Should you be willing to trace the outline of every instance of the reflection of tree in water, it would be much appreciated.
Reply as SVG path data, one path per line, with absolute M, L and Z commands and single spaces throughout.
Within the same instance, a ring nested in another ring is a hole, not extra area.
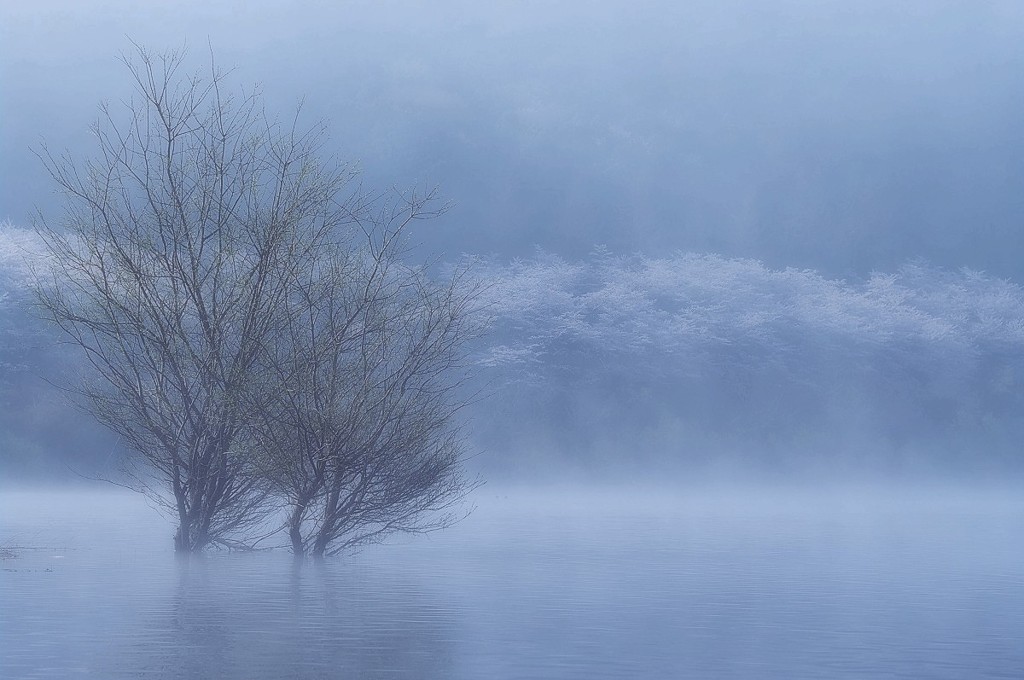
M 452 611 L 436 594 L 427 593 L 405 571 L 400 575 L 353 564 L 295 565 L 288 555 L 269 555 L 216 555 L 183 560 L 179 567 L 179 579 L 174 595 L 142 620 L 146 629 L 123 650 L 112 650 L 108 663 L 113 673 L 145 678 L 274 678 L 452 678 L 454 626 Z

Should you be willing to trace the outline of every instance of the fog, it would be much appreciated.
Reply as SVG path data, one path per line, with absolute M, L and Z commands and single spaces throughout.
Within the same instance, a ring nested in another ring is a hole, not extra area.
M 857 282 L 829 279 L 812 270 L 771 270 L 758 261 L 682 253 L 661 257 L 618 257 L 603 250 L 582 261 L 567 261 L 544 252 L 506 265 L 482 264 L 478 271 L 489 283 L 496 328 L 479 361 L 498 381 L 505 417 L 493 424 L 503 442 L 520 442 L 525 451 L 545 442 L 549 451 L 588 451 L 617 473 L 659 476 L 670 470 L 685 478 L 723 465 L 728 475 L 749 464 L 759 476 L 881 474 L 898 476 L 1016 472 L 1019 419 L 1020 339 L 1024 292 L 1018 285 L 969 270 L 951 272 L 916 263 Z
M 695 2 L 250 2 L 42 0 L 0 3 L 0 552 L 3 561 L 0 675 L 18 677 L 320 677 L 344 671 L 355 677 L 1009 677 L 1020 670 L 1019 520 L 1024 401 L 1024 4 L 1011 0 Z M 183 48 L 190 66 L 231 68 L 230 84 L 258 87 L 271 117 L 328 126 L 327 154 L 352 164 L 368 192 L 436 187 L 449 209 L 411 226 L 408 259 L 440 279 L 458 272 L 486 329 L 467 346 L 458 420 L 470 476 L 485 482 L 466 499 L 466 520 L 437 535 L 403 537 L 319 566 L 292 564 L 282 533 L 267 540 L 256 554 L 215 551 L 196 562 L 173 560 L 174 519 L 118 488 L 133 452 L 91 418 L 69 389 L 93 377 L 81 352 L 38 316 L 31 285 L 51 261 L 33 224 L 61 224 L 66 204 L 37 154 L 92 158 L 100 102 L 125 103 L 133 94 L 123 62 L 137 43 L 156 50 Z
M 135 41 L 158 48 L 186 46 L 197 65 L 212 55 L 241 83 L 259 83 L 270 109 L 284 116 L 302 100 L 302 119 L 329 123 L 334 154 L 357 162 L 366 186 L 438 186 L 453 209 L 416 229 L 417 256 L 451 264 L 473 258 L 493 316 L 492 332 L 473 349 L 480 403 L 468 412 L 477 467 L 486 475 L 692 475 L 721 466 L 727 476 L 749 466 L 754 474 L 865 470 L 865 474 L 1007 474 L 1018 466 L 1022 250 L 1020 82 L 1024 10 L 1013 2 L 814 3 L 793 0 L 757 8 L 739 2 L 607 4 L 443 3 L 427 9 L 415 3 L 307 3 L 300 12 L 281 3 L 85 3 L 53 1 L 3 7 L 0 185 L 3 385 L 7 479 L 105 472 L 123 452 L 46 381 L 77 371 L 75 360 L 25 307 L 28 268 L 40 249 L 29 230 L 36 211 L 59 220 L 61 201 L 35 154 L 45 145 L 76 157 L 89 156 L 98 102 L 125 98 L 129 85 L 117 57 Z
M 378 546 L 319 565 L 296 565 L 286 552 L 219 553 L 175 561 L 162 518 L 135 496 L 114 492 L 22 492 L 0 495 L 0 512 L 20 556 L 3 560 L 0 668 L 9 677 L 314 678 L 343 673 L 357 677 L 466 678 L 482 677 L 616 678 L 621 677 L 856 678 L 877 672 L 912 677 L 1012 677 L 1023 662 L 1019 641 L 1022 605 L 1019 583 L 1021 501 L 1018 493 L 945 487 L 908 495 L 905 488 L 871 491 L 746 488 L 742 494 L 695 488 L 683 496 L 640 489 L 533 486 L 480 491 L 477 511 L 459 527 L 443 534 Z
M 482 285 L 479 303 L 491 319 L 487 333 L 470 349 L 473 401 L 465 416 L 475 452 L 470 465 L 493 481 L 519 482 L 524 478 L 598 480 L 609 475 L 630 479 L 786 480 L 795 477 L 827 481 L 834 476 L 888 479 L 997 478 L 1022 471 L 1016 449 L 1020 435 L 1024 290 L 1017 283 L 969 269 L 947 270 L 919 260 L 858 280 L 828 278 L 815 270 L 770 269 L 762 261 L 683 252 L 660 256 L 618 255 L 600 247 L 585 258 L 570 260 L 540 249 L 527 258 L 473 258 L 469 285 Z M 69 397 L 56 388 L 69 375 L 86 374 L 80 360 L 32 315 L 28 293 L 29 271 L 44 259 L 36 234 L 9 224 L 3 228 L 3 329 L 6 471 L 9 479 L 97 477 L 111 473 L 125 452 L 86 417 L 71 409 Z
M 301 98 L 308 119 L 329 118 L 339 155 L 361 162 L 367 182 L 375 186 L 437 184 L 458 209 L 423 233 L 433 250 L 522 256 L 538 245 L 567 257 L 583 257 L 598 243 L 619 252 L 681 250 L 762 259 L 772 268 L 813 268 L 836 277 L 894 270 L 912 258 L 1019 278 L 1023 125 L 1020 121 L 1024 10 L 1013 1 L 814 2 L 790 0 L 760 7 L 745 2 L 527 3 L 304 3 L 300 12 L 290 3 L 104 2 L 44 1 L 30 5 L 4 3 L 3 40 L 0 216 L 21 224 L 34 209 L 52 206 L 51 186 L 28 149 L 44 137 L 52 148 L 87 152 L 98 100 L 123 97 L 128 86 L 116 57 L 131 38 L 154 47 L 188 45 L 198 60 L 212 47 L 220 64 L 237 67 L 240 82 L 261 82 L 272 109 L 284 115 Z

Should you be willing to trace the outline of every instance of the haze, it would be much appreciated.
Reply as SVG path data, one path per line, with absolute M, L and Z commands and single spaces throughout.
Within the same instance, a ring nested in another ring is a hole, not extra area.
M 448 253 L 528 255 L 537 244 L 564 256 L 583 256 L 598 242 L 617 252 L 683 250 L 761 259 L 771 267 L 813 268 L 838 277 L 890 270 L 917 256 L 944 267 L 968 266 L 1002 277 L 1020 277 L 1024 125 L 1021 121 L 1024 12 L 1018 2 L 781 2 L 497 3 L 305 2 L 300 13 L 289 3 L 44 2 L 4 4 L 3 39 L 0 215 L 21 225 L 32 211 L 52 204 L 51 187 L 27 148 L 44 137 L 54 149 L 89 150 L 87 129 L 99 100 L 121 97 L 127 86 L 115 56 L 127 46 L 126 36 L 149 46 L 189 45 L 196 59 L 212 48 L 220 64 L 237 67 L 240 82 L 261 82 L 272 107 L 283 114 L 304 97 L 307 118 L 329 118 L 340 156 L 359 161 L 371 185 L 437 184 L 459 208 L 423 238 Z
M 848 307 L 888 276 L 901 287 L 898 307 L 878 298 L 879 314 L 925 314 L 942 328 L 875 328 L 856 311 L 838 345 L 788 326 L 787 337 L 751 339 L 760 349 L 738 350 L 737 326 L 720 330 L 716 342 L 741 356 L 724 374 L 653 397 L 670 422 L 639 426 L 659 449 L 674 439 L 672 458 L 719 444 L 718 432 L 709 440 L 706 416 L 680 430 L 679 422 L 695 417 L 679 402 L 734 391 L 769 370 L 754 355 L 792 356 L 805 372 L 808 351 L 821 366 L 814 377 L 781 376 L 783 398 L 733 409 L 741 431 L 766 408 L 794 436 L 776 444 L 783 450 L 839 426 L 841 450 L 898 442 L 905 451 L 934 444 L 934 427 L 955 418 L 977 431 L 959 449 L 1013 439 L 1017 420 L 1019 281 L 1022 270 L 1022 131 L 1019 110 L 1024 12 L 1016 2 L 772 3 L 771 7 L 730 2 L 612 4 L 444 3 L 427 9 L 416 3 L 308 3 L 301 13 L 279 3 L 216 4 L 53 2 L 3 7 L 2 129 L 0 133 L 0 214 L 14 227 L 27 227 L 35 210 L 57 214 L 57 196 L 30 148 L 39 143 L 87 155 L 98 101 L 123 97 L 127 86 L 116 54 L 131 46 L 125 36 L 148 45 L 187 45 L 196 60 L 212 51 L 220 64 L 236 67 L 239 82 L 260 82 L 270 105 L 284 114 L 302 99 L 304 118 L 329 120 L 338 156 L 359 162 L 367 186 L 438 186 L 455 207 L 414 234 L 425 255 L 453 262 L 465 254 L 485 255 L 493 266 L 542 253 L 585 268 L 597 246 L 618 258 L 635 255 L 697 267 L 681 254 L 711 255 L 693 275 L 714 278 L 739 265 L 774 279 L 775 297 L 677 300 L 677 305 L 703 308 L 711 324 L 728 323 L 714 313 L 724 304 L 728 318 L 772 318 L 785 326 L 798 292 L 785 286 L 832 287 Z M 608 365 L 656 361 L 671 373 L 706 374 L 707 355 L 679 350 L 678 320 L 647 318 L 662 329 L 640 328 L 628 307 L 646 295 L 689 296 L 681 290 L 635 290 L 619 300 L 614 332 L 647 338 L 637 352 L 600 343 L 600 352 L 620 352 L 594 366 L 578 346 L 570 362 L 598 381 Z M 864 371 L 901 384 L 911 396 L 864 392 Z M 478 417 L 482 451 L 494 451 L 490 430 L 506 428 L 485 405 Z M 613 418 L 631 419 L 612 388 L 595 393 Z M 913 420 L 880 426 L 869 412 L 891 413 L 892 398 Z M 799 405 L 820 392 L 832 415 L 803 414 Z M 594 391 L 574 386 L 559 399 L 592 404 Z M 492 341 L 496 347 L 538 345 L 530 334 Z M 1010 329 L 979 337 L 973 317 Z M 880 356 L 863 356 L 850 348 L 880 342 Z M 924 355 L 897 348 L 902 340 L 925 343 Z M 995 294 L 1009 305 L 976 315 Z M 484 375 L 490 386 L 508 377 Z M 811 392 L 789 389 L 811 381 Z M 560 437 L 549 433 L 533 449 Z
M 1024 400 L 1024 4 L 1014 0 L 848 0 L 565 2 L 251 2 L 40 0 L 0 5 L 0 506 L 0 552 L 17 568 L 0 582 L 10 643 L 0 643 L 0 674 L 61 678 L 78 668 L 103 678 L 154 667 L 153 677 L 316 677 L 345 670 L 357 677 L 992 677 L 1010 677 L 1024 668 L 1018 543 Z M 189 63 L 233 68 L 233 84 L 259 83 L 271 115 L 329 124 L 332 154 L 357 164 L 366 188 L 437 187 L 451 209 L 414 227 L 412 257 L 440 275 L 466 265 L 489 318 L 488 332 L 471 346 L 465 410 L 469 471 L 487 481 L 470 499 L 477 512 L 436 539 L 373 548 L 318 572 L 293 570 L 280 549 L 267 555 L 223 555 L 187 569 L 170 563 L 169 525 L 135 498 L 63 488 L 118 478 L 124 445 L 73 407 L 59 386 L 84 374 L 82 358 L 34 316 L 29 303 L 33 268 L 46 258 L 31 225 L 39 213 L 59 223 L 63 203 L 33 149 L 90 157 L 99 102 L 127 98 L 130 87 L 118 58 L 133 42 L 155 49 L 187 47 Z M 148 607 L 109 596 L 126 582 Z M 81 592 L 93 593 L 68 615 L 61 604 Z

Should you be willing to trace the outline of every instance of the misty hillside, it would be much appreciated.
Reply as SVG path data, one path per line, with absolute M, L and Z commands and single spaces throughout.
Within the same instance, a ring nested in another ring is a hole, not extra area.
M 889 470 L 959 459 L 966 467 L 1001 467 L 1016 459 L 1024 375 L 1024 289 L 1014 283 L 969 270 L 947 271 L 918 262 L 859 281 L 831 280 L 811 270 L 772 270 L 756 260 L 730 259 L 708 254 L 678 253 L 663 257 L 617 256 L 599 248 L 587 261 L 569 261 L 545 252 L 512 263 L 482 262 L 476 273 L 486 284 L 496 330 L 478 360 L 496 379 L 507 417 L 482 425 L 499 441 L 609 458 L 614 467 L 707 466 L 716 457 L 825 468 L 864 464 Z M 631 450 L 628 461 L 614 451 Z
M 832 280 L 812 270 L 773 270 L 759 261 L 680 252 L 662 256 L 618 255 L 599 247 L 587 259 L 571 260 L 540 250 L 526 259 L 476 258 L 467 285 L 481 285 L 481 306 L 491 318 L 491 331 L 476 345 L 471 358 L 481 398 L 467 414 L 481 468 L 499 476 L 532 473 L 539 466 L 571 474 L 702 474 L 720 467 L 822 472 L 839 470 L 894 471 L 944 466 L 983 471 L 1018 469 L 1016 446 L 1023 432 L 1021 385 L 1024 377 L 1024 287 L 972 270 L 951 271 L 916 262 L 857 281 Z M 6 447 L 16 454 L 4 460 L 10 472 L 61 469 L 68 458 L 84 471 L 109 464 L 112 443 L 67 406 L 65 396 L 41 378 L 59 371 L 75 371 L 75 361 L 30 314 L 28 290 L 31 266 L 40 262 L 37 236 L 8 224 L 1 231 L 0 361 Z M 74 436 L 57 425 L 69 419 L 77 423 Z

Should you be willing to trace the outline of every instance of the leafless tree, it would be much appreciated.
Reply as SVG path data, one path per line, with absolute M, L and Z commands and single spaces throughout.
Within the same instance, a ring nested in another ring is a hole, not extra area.
M 267 476 L 288 504 L 288 531 L 294 553 L 322 557 L 397 532 L 423 532 L 446 527 L 459 517 L 460 502 L 477 483 L 463 475 L 463 449 L 455 417 L 468 398 L 463 388 L 463 347 L 479 330 L 475 288 L 467 284 L 460 269 L 443 282 L 403 263 L 402 246 L 406 224 L 432 214 L 433 196 L 409 194 L 396 204 L 374 213 L 366 224 L 363 248 L 323 249 L 317 262 L 296 284 L 281 312 L 280 329 L 262 360 L 263 385 L 278 386 L 257 391 L 252 435 Z
M 324 128 L 304 130 L 267 119 L 258 93 L 228 93 L 224 74 L 213 66 L 208 73 L 187 73 L 181 53 L 154 54 L 140 47 L 123 59 L 134 84 L 134 95 L 120 107 L 103 106 L 101 119 L 94 127 L 99 153 L 85 164 L 43 149 L 40 156 L 68 202 L 64 220 L 52 225 L 40 217 L 39 230 L 48 245 L 51 263 L 37 286 L 42 310 L 88 359 L 92 376 L 76 389 L 85 408 L 120 437 L 144 465 L 135 472 L 133 484 L 166 504 L 177 517 L 176 551 L 195 551 L 234 540 L 262 518 L 270 489 L 243 436 L 247 428 L 242 396 L 252 393 L 255 364 L 272 340 L 300 272 L 307 272 L 320 247 L 337 241 L 361 210 L 361 199 L 347 188 L 351 173 L 337 162 L 321 160 Z

